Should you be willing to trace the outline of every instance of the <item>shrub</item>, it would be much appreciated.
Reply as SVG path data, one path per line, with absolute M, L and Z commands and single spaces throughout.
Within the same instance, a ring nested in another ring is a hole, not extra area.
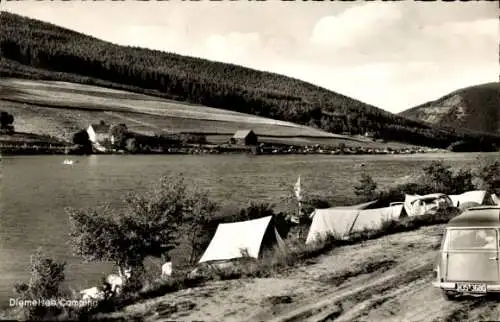
M 62 297 L 63 293 L 62 284 L 65 278 L 64 271 L 66 264 L 65 262 L 59 262 L 43 253 L 39 248 L 36 253 L 31 258 L 31 277 L 29 283 L 20 283 L 15 285 L 15 292 L 20 296 L 22 300 L 36 301 L 41 300 L 56 300 Z M 23 308 L 23 312 L 24 318 L 31 320 L 48 319 L 54 318 L 61 314 L 64 310 L 59 306 L 35 305 L 33 306 L 27 306 Z
M 302 212 L 306 215 L 310 214 L 311 213 L 316 209 L 323 209 L 327 208 L 332 207 L 332 205 L 330 201 L 324 198 L 316 196 L 311 196 L 302 202 Z
M 218 209 L 218 205 L 211 201 L 208 197 L 207 193 L 199 190 L 193 191 L 193 200 L 189 214 L 185 219 L 183 226 L 188 243 L 191 249 L 191 252 L 189 258 L 189 263 L 193 264 L 197 258 L 205 248 L 207 239 L 206 233 L 203 229 L 205 224 L 212 218 L 214 212 Z
M 131 153 L 135 153 L 138 151 L 137 140 L 135 137 L 131 137 L 127 139 L 126 139 L 125 143 L 125 147 L 127 151 Z
M 201 196 L 186 187 L 182 176 L 161 177 L 159 182 L 144 193 L 131 193 L 124 198 L 125 208 L 121 213 L 107 205 L 89 209 L 67 209 L 70 219 L 70 238 L 74 254 L 82 257 L 88 261 L 113 261 L 121 272 L 128 268 L 132 268 L 131 282 L 135 282 L 139 279 L 144 267 L 144 259 L 148 256 L 159 258 L 163 258 L 178 245 L 183 232 L 181 228 L 184 220 L 196 217 Z
M 83 129 L 73 134 L 72 140 L 74 144 L 84 146 L 90 144 L 89 137 L 89 136 L 86 130 Z
M 359 182 L 354 188 L 355 195 L 359 197 L 363 200 L 368 201 L 374 200 L 376 197 L 376 193 L 377 185 L 376 183 L 371 176 L 365 173 L 362 173 Z
M 471 169 L 460 169 L 456 174 L 452 171 L 450 166 L 446 166 L 442 161 L 434 161 L 428 166 L 424 167 L 424 171 L 423 184 L 432 188 L 432 192 L 448 194 L 460 194 L 466 191 L 474 190 L 476 186 L 472 183 L 473 175 Z
M 500 196 L 500 162 L 497 161 L 493 163 L 485 166 L 480 169 L 478 175 L 482 182 L 481 184 L 481 188 L 488 191 L 490 193 L 494 193 L 498 196 Z
M 6 129 L 13 132 L 14 128 L 12 124 L 13 124 L 14 120 L 14 116 L 8 112 L 2 111 L 0 113 L 0 128 L 2 129 Z
M 128 129 L 126 125 L 127 124 L 120 123 L 122 124 L 117 124 L 110 127 L 109 131 L 110 137 L 111 135 L 114 139 L 114 145 L 119 148 L 121 148 L 125 147 L 126 141 L 130 136 Z

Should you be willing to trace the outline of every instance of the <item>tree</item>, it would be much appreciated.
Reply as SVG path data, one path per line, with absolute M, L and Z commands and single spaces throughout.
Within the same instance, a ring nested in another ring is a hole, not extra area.
M 89 136 L 86 130 L 82 129 L 74 134 L 72 140 L 75 145 L 78 145 L 80 151 L 86 154 L 88 154 L 92 153 L 92 144 L 90 140 L 89 141 Z
M 208 221 L 212 218 L 215 211 L 218 210 L 218 205 L 210 200 L 206 192 L 199 190 L 195 190 L 193 193 L 193 202 L 190 207 L 191 209 L 188 213 L 185 219 L 185 223 L 183 227 L 188 244 L 190 245 L 191 251 L 189 258 L 189 261 L 192 265 L 206 245 L 207 235 L 204 228 Z
M 15 284 L 15 292 L 21 296 L 24 300 L 58 300 L 63 293 L 62 285 L 65 279 L 64 271 L 66 264 L 65 262 L 59 262 L 43 253 L 40 247 L 35 254 L 31 256 L 31 277 L 28 283 Z M 27 306 L 24 311 L 27 319 L 31 320 L 53 318 L 63 312 L 61 308 L 56 306 L 37 305 L 35 306 Z
M 132 137 L 127 139 L 126 142 L 125 147 L 126 145 L 126 150 L 131 153 L 134 153 L 138 151 L 137 140 L 137 139 Z
M 376 194 L 377 184 L 370 175 L 366 174 L 367 173 L 362 173 L 358 184 L 354 186 L 354 191 L 356 195 L 357 196 L 367 200 L 368 201 L 374 200 L 376 198 Z
M 482 181 L 482 188 L 490 193 L 494 193 L 500 196 L 500 162 L 497 161 L 493 163 L 485 166 L 480 170 L 479 176 Z
M 431 164 L 423 168 L 424 172 L 423 180 L 425 184 L 430 185 L 435 193 L 440 193 L 451 194 L 450 191 L 453 187 L 454 182 L 453 177 L 453 173 L 451 170 L 451 166 L 447 166 L 441 161 L 432 161 Z
M 450 190 L 449 194 L 459 194 L 467 191 L 471 191 L 476 189 L 476 188 L 473 182 L 474 177 L 471 169 L 460 169 L 457 173 L 453 175 L 452 181 L 453 183 Z
M 74 144 L 83 146 L 91 144 L 90 143 L 89 136 L 87 132 L 88 131 L 81 129 L 83 130 L 77 131 L 79 132 L 74 133 L 72 140 Z
M 129 137 L 129 133 L 126 124 L 120 123 L 122 124 L 113 125 L 110 129 L 110 136 L 114 137 L 114 143 L 116 147 L 122 148 L 125 146 L 127 138 Z
M 423 183 L 431 188 L 433 192 L 437 193 L 454 194 L 460 194 L 466 191 L 474 190 L 475 186 L 472 181 L 473 177 L 471 169 L 460 169 L 455 175 L 450 166 L 444 165 L 443 161 L 432 161 L 430 165 L 424 167 Z
M 125 209 L 121 211 L 113 209 L 107 205 L 88 209 L 67 209 L 70 219 L 70 236 L 72 248 L 75 255 L 81 256 L 87 261 L 113 261 L 122 273 L 127 268 L 132 268 L 132 280 L 136 280 L 143 268 L 144 259 L 148 256 L 162 258 L 166 256 L 177 246 L 182 235 L 182 225 L 184 220 L 195 217 L 197 211 L 205 212 L 205 208 L 199 206 L 202 199 L 200 194 L 187 187 L 182 177 L 169 176 L 171 177 L 163 177 L 145 193 L 131 193 L 124 196 Z
M 1 112 L 0 113 L 0 129 L 11 131 L 15 130 L 14 129 L 13 125 L 12 125 L 14 121 L 14 116 L 7 112 L 3 111 Z

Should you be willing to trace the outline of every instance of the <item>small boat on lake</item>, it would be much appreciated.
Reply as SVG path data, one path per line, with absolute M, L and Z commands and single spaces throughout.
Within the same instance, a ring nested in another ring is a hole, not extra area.
M 73 160 L 65 159 L 63 162 L 64 165 L 72 165 L 76 162 Z

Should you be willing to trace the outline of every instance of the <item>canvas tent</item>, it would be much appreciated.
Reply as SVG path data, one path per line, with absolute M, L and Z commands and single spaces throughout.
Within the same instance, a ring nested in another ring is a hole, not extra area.
M 435 193 L 422 196 L 418 195 L 405 195 L 404 208 L 408 216 L 419 216 L 442 207 L 453 206 L 453 202 L 447 195 L 439 193 Z
M 268 216 L 262 218 L 239 222 L 219 224 L 215 233 L 209 245 L 200 259 L 199 263 L 228 260 L 234 259 L 243 257 L 242 251 L 246 250 L 249 256 L 255 258 L 261 257 L 263 250 L 276 245 L 284 249 L 284 243 L 274 225 L 272 216 Z
M 477 205 L 482 205 L 486 203 L 488 203 L 487 192 L 483 190 L 479 190 L 475 191 L 470 191 L 463 193 L 459 195 L 451 195 L 449 196 L 452 201 L 454 206 L 456 207 L 460 207 L 460 205 L 463 205 L 467 203 L 473 203 Z
M 334 207 L 323 209 L 316 209 L 308 216 L 311 218 L 313 218 L 318 210 L 323 211 L 321 210 L 332 209 L 338 210 L 343 209 L 355 209 L 359 210 L 366 209 L 375 204 L 378 200 L 373 200 L 375 201 L 372 201 L 364 203 L 351 206 L 346 206 Z
M 500 207 L 500 198 L 495 194 L 491 194 L 491 198 L 494 204 L 499 205 Z
M 380 229 L 381 225 L 384 220 L 397 220 L 400 216 L 403 209 L 403 204 L 399 204 L 388 207 L 362 210 L 361 210 L 356 218 L 353 226 L 350 232 L 361 231 L 367 229 Z
M 341 238 L 349 234 L 350 231 L 360 210 L 353 208 L 330 208 L 326 209 L 317 209 L 314 216 L 307 236 L 306 243 L 307 244 L 324 239 L 328 234 L 333 234 Z

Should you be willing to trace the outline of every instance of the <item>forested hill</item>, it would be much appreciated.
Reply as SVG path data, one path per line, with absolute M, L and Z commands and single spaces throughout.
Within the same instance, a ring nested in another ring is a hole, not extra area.
M 423 104 L 400 113 L 400 115 L 406 117 L 427 122 L 441 126 L 448 126 L 459 129 L 466 129 L 476 131 L 487 132 L 500 135 L 500 83 L 487 83 L 458 90 L 448 94 L 434 101 Z
M 132 47 L 119 46 L 47 23 L 5 12 L 0 12 L 0 76 L 6 76 L 56 80 L 90 84 L 129 90 L 225 109 L 313 126 L 335 133 L 348 132 L 355 134 L 371 131 L 388 140 L 403 141 L 415 144 L 440 147 L 446 147 L 457 140 L 469 138 L 452 130 L 434 128 L 429 124 L 395 115 L 345 96 L 299 80 L 272 73 L 258 71 L 247 68 L 169 53 Z M 489 140 L 499 140 L 490 136 Z

